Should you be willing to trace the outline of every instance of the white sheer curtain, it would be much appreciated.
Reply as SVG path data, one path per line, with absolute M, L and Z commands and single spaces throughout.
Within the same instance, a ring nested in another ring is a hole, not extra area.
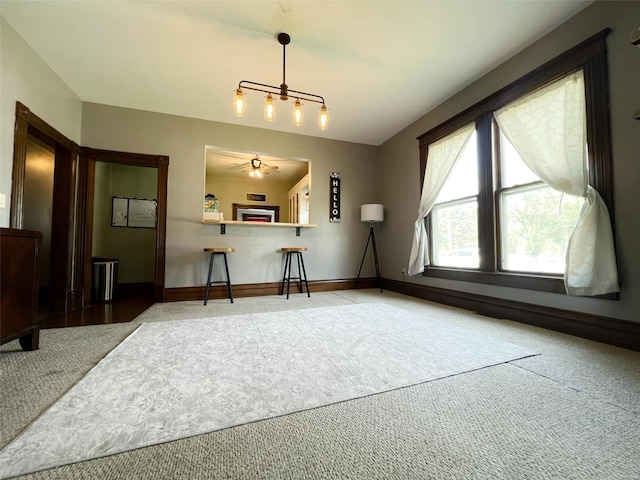
M 566 194 L 582 197 L 584 202 L 577 225 L 568 243 L 564 280 L 567 293 L 571 295 L 598 295 L 619 291 L 615 251 L 610 218 L 606 205 L 597 191 L 588 184 L 588 173 L 586 163 L 586 116 L 583 72 L 579 71 L 513 102 L 493 113 L 501 130 L 513 145 L 529 168 L 551 187 Z
M 410 257 L 408 271 L 409 275 L 415 275 L 423 272 L 425 265 L 429 263 L 427 233 L 424 219 L 430 212 L 447 178 L 453 169 L 465 148 L 475 128 L 476 124 L 472 123 L 464 127 L 428 146 L 428 155 L 418 215 L 415 225 L 414 237 Z

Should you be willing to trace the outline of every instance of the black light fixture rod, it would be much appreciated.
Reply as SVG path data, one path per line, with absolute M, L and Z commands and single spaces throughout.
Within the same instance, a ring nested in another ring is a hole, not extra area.
M 263 93 L 280 94 L 281 90 L 279 87 L 245 80 L 241 80 L 238 85 L 238 89 L 244 89 L 263 92 Z M 299 99 L 316 103 L 325 104 L 324 98 L 321 96 L 305 92 L 293 90 L 288 90 L 288 92 L 297 94 L 292 96 Z M 255 88 L 257 87 L 266 87 L 264 88 Z
M 296 98 L 300 98 L 306 101 L 310 101 L 318 103 L 325 104 L 324 98 L 321 96 L 304 92 L 289 89 L 288 92 L 291 93 L 296 93 L 300 95 L 300 97 L 297 95 L 291 95 Z M 314 98 L 307 98 L 309 97 L 316 97 Z M 306 98 L 302 97 L 304 96 L 308 97 Z
M 283 46 L 283 54 L 282 81 L 282 85 L 286 85 L 285 73 L 286 71 L 286 43 L 283 43 L 281 42 Z M 280 34 L 278 38 L 280 39 Z

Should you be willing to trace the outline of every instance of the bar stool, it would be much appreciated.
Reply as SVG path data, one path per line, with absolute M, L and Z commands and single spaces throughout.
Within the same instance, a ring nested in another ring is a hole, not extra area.
M 211 285 L 218 285 L 227 284 L 228 292 L 231 303 L 233 303 L 233 298 L 229 273 L 227 259 L 227 253 L 231 253 L 235 251 L 234 248 L 224 247 L 215 247 L 211 248 L 204 248 L 204 253 L 211 253 L 210 258 L 206 289 L 204 303 L 204 305 L 207 305 Z M 223 255 L 224 263 L 227 281 L 220 281 L 212 282 L 211 279 L 213 271 L 214 261 L 216 255 Z
M 306 272 L 303 259 L 302 252 L 307 251 L 307 247 L 286 247 L 281 249 L 281 252 L 286 253 L 283 279 L 281 284 L 280 295 L 284 294 L 284 284 L 287 283 L 287 299 L 289 299 L 290 284 L 291 280 L 299 280 L 299 285 L 300 293 L 303 293 L 302 280 L 304 280 L 306 287 L 308 297 L 310 297 L 309 289 Z M 291 277 L 291 272 L 292 256 L 296 254 L 298 266 L 298 277 Z

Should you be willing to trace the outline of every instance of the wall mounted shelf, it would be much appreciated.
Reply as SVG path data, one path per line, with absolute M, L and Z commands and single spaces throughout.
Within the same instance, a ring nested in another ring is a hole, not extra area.
M 296 228 L 296 236 L 300 236 L 300 232 L 302 228 L 314 228 L 318 226 L 315 224 L 301 224 L 293 223 L 271 222 L 254 222 L 226 220 L 222 221 L 216 220 L 203 220 L 202 223 L 212 225 L 220 225 L 220 232 L 222 235 L 226 234 L 226 225 L 240 226 L 259 227 L 292 228 Z

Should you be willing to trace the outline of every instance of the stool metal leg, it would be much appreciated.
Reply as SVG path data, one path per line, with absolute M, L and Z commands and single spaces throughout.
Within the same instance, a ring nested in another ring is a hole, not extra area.
M 210 256 L 209 268 L 208 272 L 206 289 L 204 303 L 204 305 L 207 305 L 210 289 L 211 283 L 211 279 L 213 268 L 214 260 L 215 256 L 212 252 Z
M 304 292 L 302 282 L 302 278 L 301 259 L 302 255 L 301 252 L 295 252 L 297 257 L 298 277 L 297 276 L 299 287 L 299 293 L 303 293 Z
M 301 262 L 302 266 L 302 272 L 304 276 L 304 281 L 306 286 L 307 292 L 308 297 L 310 298 L 310 295 L 308 283 L 305 266 L 304 265 L 304 261 L 301 253 L 299 253 L 299 258 Z M 300 275 L 301 277 L 303 276 L 301 275 Z
M 231 285 L 229 272 L 226 253 L 223 253 L 224 262 L 227 279 L 227 284 L 230 301 L 232 303 L 234 303 L 233 298 Z
M 280 293 L 278 294 L 283 295 L 284 291 L 284 286 L 286 278 L 287 271 L 287 267 L 288 263 L 290 257 L 288 251 L 285 256 L 285 263 L 283 275 L 283 279 L 281 284 Z
M 207 305 L 211 287 L 213 285 L 219 285 L 226 284 L 228 291 L 229 296 L 231 303 L 234 303 L 233 298 L 231 283 L 226 252 L 211 252 L 209 267 L 207 278 L 207 283 L 205 292 L 204 305 Z M 214 269 L 215 259 L 216 255 L 222 255 L 223 257 L 226 276 L 226 281 L 219 281 L 213 282 L 212 279 Z
M 287 252 L 288 262 L 287 286 L 287 299 L 289 299 L 290 287 L 291 275 L 292 257 L 291 259 L 292 252 Z

